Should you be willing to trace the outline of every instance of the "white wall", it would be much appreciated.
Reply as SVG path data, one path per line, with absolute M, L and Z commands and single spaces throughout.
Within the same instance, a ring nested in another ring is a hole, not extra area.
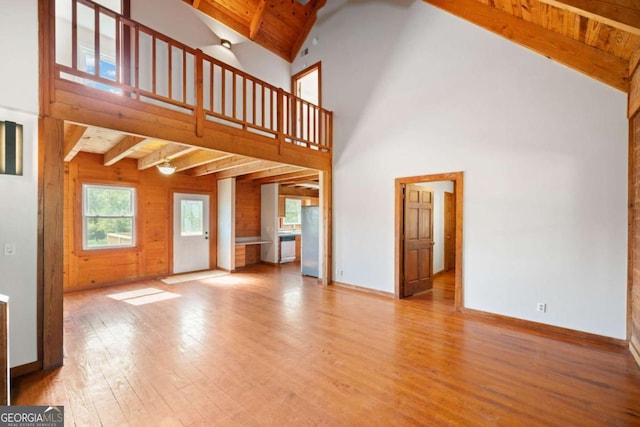
M 445 240 L 444 219 L 444 193 L 448 192 L 452 193 L 454 190 L 453 181 L 441 181 L 439 182 L 431 182 L 419 184 L 433 191 L 433 207 L 432 211 L 433 219 L 433 238 L 434 242 L 433 251 L 433 273 L 435 274 L 444 270 L 444 244 Z
M 0 230 L 0 293 L 10 296 L 10 366 L 17 366 L 37 361 L 37 222 L 37 188 L 38 104 L 38 28 L 36 0 L 0 0 L 0 50 L 6 60 L 0 67 L 0 121 L 12 121 L 22 124 L 24 133 L 23 176 L 0 175 Z M 3 256 L 4 243 L 16 243 L 16 252 L 15 256 Z
M 217 184 L 218 227 L 217 232 L 217 266 L 222 269 L 231 270 L 235 270 L 235 178 L 226 178 L 228 179 L 219 180 Z
M 323 72 L 323 103 L 335 112 L 334 193 L 334 269 L 343 271 L 341 281 L 392 293 L 394 285 L 394 178 L 454 171 L 464 171 L 464 305 L 470 308 L 623 339 L 626 335 L 626 270 L 627 132 L 626 95 L 420 1 L 389 1 L 385 2 L 339 2 L 320 17 L 307 42 L 309 55 L 294 62 L 293 72 L 322 59 Z M 536 302 L 548 303 L 547 314 L 535 312 Z M 317 36 L 317 46 L 308 43 Z
M 267 50 L 252 42 L 238 33 L 198 11 L 189 5 L 181 1 L 169 0 L 131 0 L 131 18 L 153 29 L 169 36 L 191 47 L 199 48 L 209 55 L 278 87 L 290 90 L 290 66 L 288 62 Z M 220 45 L 220 38 L 226 38 L 233 43 L 231 52 Z

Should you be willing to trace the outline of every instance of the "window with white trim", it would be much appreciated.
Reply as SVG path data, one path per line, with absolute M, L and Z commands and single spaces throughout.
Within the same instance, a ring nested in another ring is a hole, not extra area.
M 135 188 L 129 187 L 84 184 L 82 188 L 83 198 L 82 196 L 83 249 L 88 250 L 95 249 L 135 247 L 135 215 L 136 193 Z

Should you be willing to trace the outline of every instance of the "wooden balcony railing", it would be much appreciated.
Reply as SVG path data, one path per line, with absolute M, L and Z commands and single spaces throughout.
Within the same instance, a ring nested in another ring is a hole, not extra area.
M 89 0 L 66 0 L 66 2 L 56 2 L 55 43 L 55 78 L 74 82 L 191 115 L 195 122 L 211 121 L 258 134 L 286 143 L 329 154 L 332 146 L 332 113 L 205 54 L 200 49 L 194 49 Z

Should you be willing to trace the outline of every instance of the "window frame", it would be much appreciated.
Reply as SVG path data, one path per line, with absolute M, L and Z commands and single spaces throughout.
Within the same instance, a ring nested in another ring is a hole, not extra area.
M 80 241 L 78 246 L 82 252 L 87 252 L 123 250 L 128 250 L 137 248 L 138 242 L 139 215 L 138 214 L 138 188 L 134 185 L 107 183 L 96 183 L 84 182 L 79 185 L 79 229 L 79 235 Z M 131 218 L 131 243 L 127 244 L 104 246 L 96 246 L 92 247 L 87 245 L 87 220 L 91 218 Z M 119 190 L 128 190 L 131 194 L 131 215 L 111 216 L 86 215 L 86 197 L 88 188 L 116 189 Z

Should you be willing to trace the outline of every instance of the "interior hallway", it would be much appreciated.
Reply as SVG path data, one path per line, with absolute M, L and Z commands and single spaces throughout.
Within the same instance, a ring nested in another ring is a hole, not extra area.
M 295 263 L 278 267 L 259 265 L 231 275 L 173 285 L 155 281 L 67 294 L 65 298 L 65 366 L 57 371 L 25 378 L 15 387 L 13 404 L 64 404 L 67 425 L 197 426 L 226 425 L 519 425 L 630 425 L 640 422 L 640 371 L 625 348 L 572 343 L 515 328 L 502 326 L 453 312 L 453 282 L 449 273 L 438 278 L 432 292 L 401 301 L 347 289 L 317 286 L 315 279 L 301 277 Z M 131 291 L 129 300 L 116 300 L 108 296 Z

